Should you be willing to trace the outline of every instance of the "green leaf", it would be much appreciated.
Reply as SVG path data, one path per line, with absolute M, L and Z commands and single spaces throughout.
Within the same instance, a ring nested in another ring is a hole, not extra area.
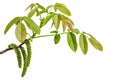
M 44 13 L 47 13 L 47 11 L 40 11 L 38 12 L 37 12 L 36 16 L 39 16 Z
M 51 33 L 58 33 L 58 31 L 54 30 L 54 31 L 49 32 Z
M 54 37 L 54 42 L 55 44 L 59 43 L 60 39 L 60 34 L 56 34 Z
M 48 10 L 54 7 L 54 5 L 49 5 L 46 9 Z
M 33 9 L 28 13 L 28 17 L 30 18 L 35 14 L 36 10 L 36 9 L 37 8 Z
M 37 8 L 39 8 L 43 10 L 46 10 L 43 6 L 38 3 L 35 4 L 39 7 Z
M 77 34 L 81 33 L 80 32 L 79 29 L 73 29 L 73 32 Z
M 57 9 L 66 15 L 71 16 L 71 12 L 69 10 L 64 4 L 60 3 L 56 3 L 54 6 L 55 8 L 53 9 Z
M 16 17 L 12 19 L 7 25 L 4 31 L 4 34 L 6 34 L 11 27 L 15 24 L 17 23 L 15 22 L 18 22 L 20 18 L 21 17 Z
M 40 29 L 38 25 L 30 18 L 26 17 L 24 17 L 24 20 L 28 27 L 30 29 L 34 32 L 38 34 L 40 34 Z
M 87 54 L 88 49 L 88 45 L 86 37 L 83 33 L 79 36 L 79 43 L 81 50 L 84 54 Z
M 89 41 L 95 49 L 102 51 L 103 51 L 103 48 L 100 42 L 98 41 L 93 37 L 89 38 Z
M 29 8 L 32 9 L 35 5 L 34 4 L 30 4 L 25 10 L 25 11 L 29 9 Z
M 76 52 L 77 48 L 77 43 L 75 34 L 71 33 L 73 32 L 68 32 L 67 35 L 67 40 L 68 44 L 72 51 Z
M 43 22 L 45 18 L 42 18 L 40 24 L 40 28 L 44 27 L 43 26 Z
M 51 12 L 50 13 L 49 12 L 43 21 L 43 22 L 42 26 L 46 25 L 51 18 L 56 14 L 52 12 Z
M 53 19 L 52 17 L 53 21 L 53 22 L 55 26 L 57 30 L 58 29 L 60 25 L 60 18 L 58 14 L 54 15 Z
M 20 23 L 19 23 L 16 28 L 15 30 L 15 34 L 17 39 L 19 42 L 23 42 L 26 38 L 26 29 L 24 24 Z

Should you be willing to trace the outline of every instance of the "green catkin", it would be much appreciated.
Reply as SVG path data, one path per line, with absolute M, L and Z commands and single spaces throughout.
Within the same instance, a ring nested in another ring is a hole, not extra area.
M 20 51 L 16 44 L 11 44 L 7 47 L 13 48 L 16 54 L 17 59 L 18 63 L 18 67 L 21 68 L 22 66 L 22 59 Z
M 25 42 L 27 50 L 27 66 L 29 67 L 31 59 L 32 54 L 30 41 L 29 40 L 25 40 Z
M 24 77 L 27 71 L 27 55 L 25 50 L 24 47 L 20 47 L 22 54 L 24 63 L 22 72 L 21 76 Z

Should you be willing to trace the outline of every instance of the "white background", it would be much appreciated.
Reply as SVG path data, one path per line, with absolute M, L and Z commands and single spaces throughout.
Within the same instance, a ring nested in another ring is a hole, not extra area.
M 26 11 L 25 13 L 24 10 L 29 4 L 38 2 L 43 5 L 47 6 L 48 5 L 56 3 L 54 2 L 59 2 L 63 3 L 71 10 L 72 14 L 71 19 L 73 19 L 75 23 L 75 27 L 80 29 L 81 31 L 85 31 L 92 34 L 102 43 L 104 47 L 104 51 L 100 52 L 96 50 L 90 45 L 89 46 L 89 50 L 87 55 L 83 55 L 79 47 L 76 53 L 72 52 L 67 45 L 66 36 L 63 36 L 59 44 L 58 45 L 54 45 L 53 41 L 53 37 L 37 39 L 32 43 L 33 52 L 32 61 L 30 66 L 25 77 L 21 79 L 21 69 L 18 69 L 16 58 L 14 51 L 10 51 L 4 54 L 0 55 L 0 80 L 120 80 L 120 35 L 119 37 L 120 31 L 120 4 L 119 0 L 3 0 L 1 1 L 0 2 L 0 51 L 6 48 L 8 44 L 12 42 L 17 43 L 19 42 L 15 39 L 14 32 L 14 27 L 10 29 L 10 30 L 5 36 L 3 33 L 7 23 L 13 18 L 13 17 L 26 15 Z M 48 26 L 48 29 L 50 29 L 49 25 L 47 25 L 46 27 Z

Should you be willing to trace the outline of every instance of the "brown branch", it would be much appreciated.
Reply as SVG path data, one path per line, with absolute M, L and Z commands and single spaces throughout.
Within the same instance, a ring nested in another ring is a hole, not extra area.
M 2 54 L 8 51 L 13 50 L 13 48 L 7 48 L 5 49 L 1 51 L 0 50 L 0 54 Z M 20 48 L 24 43 L 25 42 L 22 43 L 16 47 Z

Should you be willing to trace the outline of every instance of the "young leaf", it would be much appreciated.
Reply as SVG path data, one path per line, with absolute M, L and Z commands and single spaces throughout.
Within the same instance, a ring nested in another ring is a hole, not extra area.
M 54 5 L 49 5 L 49 7 L 48 5 L 46 9 L 48 10 L 54 7 Z
M 49 32 L 51 33 L 58 33 L 58 31 L 54 30 L 54 31 Z
M 34 32 L 38 34 L 40 34 L 40 29 L 38 25 L 30 18 L 26 17 L 24 17 L 24 20 L 28 27 L 30 29 Z
M 12 19 L 7 25 L 4 31 L 4 34 L 6 34 L 11 27 L 17 22 L 19 21 L 20 17 L 16 17 Z
M 23 42 L 26 38 L 26 29 L 24 24 L 23 23 L 19 23 L 16 28 L 15 31 L 15 33 L 16 37 L 19 42 Z
M 58 29 L 60 25 L 60 18 L 58 14 L 54 15 L 53 19 L 52 17 L 53 21 L 53 22 L 55 26 L 57 30 Z
M 73 32 L 77 34 L 81 33 L 80 32 L 79 29 L 73 29 Z
M 29 8 L 32 9 L 35 5 L 34 4 L 30 4 L 25 10 L 25 11 L 29 9 Z
M 68 32 L 67 35 L 67 40 L 68 44 L 72 51 L 76 52 L 77 48 L 77 43 L 75 34 L 71 33 L 73 32 Z
M 72 32 L 73 30 L 73 28 L 74 24 L 72 20 L 69 18 L 67 16 L 65 20 L 68 27 Z
M 89 40 L 89 41 L 95 49 L 102 51 L 103 51 L 103 48 L 100 42 L 95 39 L 94 37 L 90 37 Z
M 43 10 L 46 10 L 43 6 L 38 3 L 36 3 L 37 7 Z
M 46 25 L 51 18 L 56 14 L 52 12 L 50 13 L 48 13 L 44 20 L 43 19 L 43 23 L 42 26 Z
M 73 31 L 73 25 L 71 23 L 67 22 L 66 23 L 70 31 Z
M 37 8 L 33 9 L 29 12 L 28 17 L 30 18 L 35 14 L 36 10 L 36 9 Z
M 43 24 L 43 22 L 45 18 L 42 18 L 40 23 L 40 27 L 41 29 L 44 25 Z
M 88 45 L 86 37 L 84 34 L 81 34 L 79 37 L 79 43 L 81 50 L 84 54 L 87 54 L 88 49 Z
M 46 11 L 40 11 L 38 12 L 37 12 L 36 16 L 40 16 L 42 14 L 48 12 Z
M 65 31 L 67 26 L 68 26 L 68 27 L 72 32 L 73 30 L 73 28 L 74 24 L 72 20 L 62 15 L 60 15 L 60 17 L 62 21 L 63 33 Z
M 55 8 L 53 9 L 57 9 L 66 15 L 71 16 L 71 12 L 69 10 L 64 4 L 60 3 L 56 3 L 54 6 Z
M 54 42 L 55 44 L 59 43 L 60 39 L 60 34 L 56 34 L 54 37 Z
M 63 33 L 66 29 L 67 25 L 65 21 L 66 20 L 62 20 L 62 23 Z
M 70 18 L 66 17 L 66 22 L 67 22 L 74 26 L 74 23 Z

